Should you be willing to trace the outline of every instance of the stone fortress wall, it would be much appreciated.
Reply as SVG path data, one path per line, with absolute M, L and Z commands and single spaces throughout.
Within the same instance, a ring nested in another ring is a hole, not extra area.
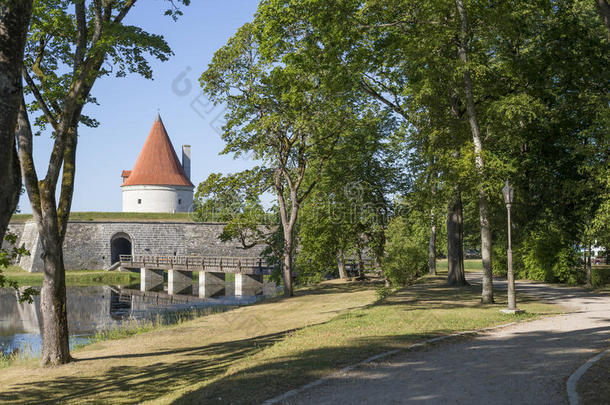
M 260 247 L 244 250 L 238 242 L 222 242 L 219 237 L 225 224 L 217 223 L 168 222 L 161 221 L 152 222 L 69 221 L 64 246 L 64 261 L 66 270 L 95 269 L 107 269 L 116 261 L 118 254 L 129 254 L 125 249 L 130 248 L 132 254 L 171 255 L 184 256 L 189 255 L 235 257 L 258 257 L 264 248 Z M 42 266 L 40 240 L 35 222 L 29 221 L 25 223 L 11 223 L 8 230 L 18 235 L 18 246 L 23 246 L 30 251 L 31 255 L 18 258 L 16 264 L 30 272 L 42 272 Z

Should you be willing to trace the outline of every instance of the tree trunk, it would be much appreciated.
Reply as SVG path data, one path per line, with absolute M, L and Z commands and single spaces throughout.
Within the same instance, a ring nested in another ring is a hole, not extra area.
M 483 275 L 481 303 L 493 303 L 493 279 L 491 263 L 491 251 L 492 245 L 487 192 L 483 184 L 484 172 L 483 147 L 479 124 L 475 108 L 473 92 L 473 85 L 468 63 L 467 45 L 468 41 L 469 29 L 467 13 L 462 0 L 456 0 L 456 3 L 461 24 L 461 37 L 458 43 L 458 55 L 463 66 L 463 81 L 466 104 L 467 111 L 473 139 L 475 158 L 475 163 L 479 178 L 479 214 L 481 234 L 481 249 L 483 265 Z
M 20 0 L 0 4 L 0 245 L 4 238 L 9 221 L 17 206 L 21 189 L 21 177 L 15 139 L 18 116 L 21 104 L 22 92 L 22 75 L 24 47 L 32 9 L 32 0 Z
M 359 272 L 357 279 L 361 280 L 364 279 L 365 267 L 361 249 L 359 249 L 357 250 L 358 260 L 358 274 Z
M 598 10 L 603 20 L 608 31 L 608 37 L 610 41 L 610 7 L 607 1 L 605 0 L 596 0 L 596 5 L 597 3 Z
M 591 288 L 591 243 L 587 244 L 588 249 L 588 254 L 585 262 L 586 264 L 587 271 L 586 276 L 586 284 L 588 288 Z
M 346 279 L 347 277 L 345 266 L 344 252 L 345 251 L 341 250 L 337 253 L 337 257 L 338 269 L 340 279 Z
M 18 120 L 19 157 L 22 173 L 32 208 L 32 212 L 37 224 L 42 246 L 42 256 L 44 271 L 43 286 L 41 292 L 42 336 L 43 342 L 41 360 L 41 365 L 56 365 L 68 363 L 72 360 L 69 350 L 69 335 L 67 319 L 66 302 L 65 272 L 62 247 L 63 239 L 56 208 L 55 187 L 49 186 L 46 180 L 38 182 L 33 160 L 32 149 L 32 133 L 23 98 Z M 57 168 L 49 166 L 49 171 Z M 69 167 L 74 162 L 68 162 Z M 67 173 L 72 170 L 68 168 Z
M 282 276 L 283 280 L 284 296 L 289 297 L 293 296 L 292 276 L 293 272 L 292 266 L 293 264 L 292 255 L 292 251 L 291 240 L 289 246 L 288 242 L 285 242 L 283 256 Z
M 430 234 L 429 243 L 429 274 L 433 275 L 437 275 L 436 268 L 436 235 L 437 231 L 436 226 L 436 219 L 434 211 L 434 207 L 431 210 Z
M 463 219 L 461 193 L 458 190 L 455 194 L 453 199 L 450 203 L 448 208 L 447 225 L 447 242 L 448 264 L 448 273 L 447 284 L 455 286 L 469 285 L 465 278 L 463 250 Z
M 41 361 L 41 365 L 55 365 L 68 363 L 72 360 L 69 349 L 69 335 L 67 318 L 66 303 L 65 273 L 61 240 L 57 237 L 58 233 L 50 232 L 40 233 L 43 248 L 44 278 L 41 294 L 42 330 L 42 339 L 43 343 Z M 57 223 L 53 216 L 46 214 L 45 219 L 45 224 Z M 52 207 L 53 212 L 56 207 Z

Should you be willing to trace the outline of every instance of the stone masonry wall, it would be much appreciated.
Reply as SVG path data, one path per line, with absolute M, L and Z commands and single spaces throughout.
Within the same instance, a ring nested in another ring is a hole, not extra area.
M 64 246 L 64 262 L 67 270 L 108 268 L 111 264 L 111 241 L 116 237 L 124 237 L 132 242 L 132 254 L 171 255 L 238 256 L 258 257 L 263 247 L 256 247 L 245 251 L 238 242 L 221 242 L 219 237 L 225 224 L 212 223 L 131 222 L 69 221 Z M 27 232 L 23 232 L 29 223 L 24 227 L 19 228 L 16 223 L 13 231 L 24 237 L 24 241 L 18 241 L 31 251 L 40 251 L 38 235 L 26 237 Z M 32 272 L 41 271 L 39 260 L 23 260 L 20 264 L 25 269 Z

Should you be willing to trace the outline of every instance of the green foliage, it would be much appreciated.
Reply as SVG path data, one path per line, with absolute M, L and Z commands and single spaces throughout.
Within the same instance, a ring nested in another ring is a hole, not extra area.
M 376 293 L 377 301 L 381 301 L 393 294 L 394 290 L 393 289 L 389 287 L 381 286 L 376 289 Z
M 550 227 L 545 229 L 534 232 L 525 239 L 517 253 L 523 257 L 523 267 L 516 266 L 516 272 L 518 276 L 534 280 L 575 284 L 583 281 L 584 275 L 579 256 L 572 245 L 567 245 L 560 230 Z
M 591 273 L 591 284 L 595 287 L 600 287 L 610 285 L 610 266 L 592 266 Z
M 300 248 L 297 263 L 302 279 L 313 280 L 335 271 L 337 255 L 364 251 L 384 262 L 384 271 L 400 282 L 409 281 L 409 274 L 419 268 L 432 219 L 437 223 L 439 251 L 444 243 L 443 220 L 448 199 L 459 188 L 464 200 L 465 247 L 480 248 L 479 190 L 489 195 L 489 217 L 494 237 L 493 271 L 500 275 L 506 273 L 506 210 L 499 193 L 507 177 L 516 189 L 513 210 L 514 267 L 522 276 L 549 281 L 578 282 L 581 278 L 572 247 L 594 238 L 610 245 L 610 181 L 608 177 L 610 62 L 607 35 L 593 2 L 563 0 L 550 3 L 515 2 L 491 3 L 464 2 L 470 21 L 468 70 L 472 73 L 475 108 L 482 132 L 484 171 L 477 171 L 463 91 L 463 66 L 457 55 L 456 38 L 460 37 L 460 23 L 454 2 L 398 0 L 263 0 L 253 21 L 243 26 L 216 55 L 201 79 L 204 90 L 215 102 L 228 104 L 225 153 L 248 154 L 262 161 L 278 198 L 299 209 L 296 239 Z M 389 217 L 402 215 L 390 199 L 399 194 L 413 209 L 401 219 L 405 236 L 387 228 Z M 354 183 L 361 186 L 359 198 L 347 199 L 341 189 Z M 355 207 L 358 214 L 349 221 L 336 221 Z M 248 207 L 240 203 L 239 209 L 247 218 Z M 374 219 L 381 210 L 383 221 Z M 239 227 L 229 228 L 235 236 Z
M 279 220 L 275 207 L 270 211 L 265 210 L 260 201 L 260 196 L 268 189 L 269 173 L 259 167 L 234 174 L 223 175 L 219 173 L 212 173 L 204 182 L 200 183 L 195 194 L 195 208 L 193 214 L 195 220 L 206 222 L 226 222 L 219 239 L 222 241 L 237 240 L 245 250 L 261 245 L 264 245 L 263 254 L 269 264 L 278 270 L 281 260 L 283 240 L 281 236 Z
M 394 217 L 388 225 L 387 234 L 386 255 L 382 263 L 382 268 L 385 276 L 389 278 L 393 285 L 405 285 L 412 282 L 426 270 L 427 266 L 427 241 L 417 229 L 416 225 L 409 223 L 404 217 Z
M 24 248 L 16 247 L 17 239 L 17 235 L 7 232 L 5 236 L 5 240 L 9 246 L 8 250 L 4 248 L 0 249 L 0 288 L 7 287 L 13 288 L 18 293 L 19 302 L 26 302 L 30 303 L 33 302 L 33 297 L 38 295 L 38 291 L 30 287 L 23 289 L 19 288 L 19 285 L 16 281 L 8 279 L 3 275 L 2 270 L 8 268 L 12 261 L 14 259 L 19 255 L 30 255 L 29 251 Z
M 106 60 L 109 64 L 102 64 L 88 73 L 87 86 L 89 90 L 97 78 L 110 75 L 122 77 L 129 73 L 136 73 L 148 79 L 152 79 L 152 69 L 147 58 L 148 56 L 164 62 L 173 54 L 163 36 L 147 32 L 140 27 L 123 24 L 122 18 L 129 12 L 133 5 L 123 0 L 104 2 L 104 10 L 100 10 L 100 27 L 99 38 L 95 26 L 96 2 L 83 2 L 85 9 L 84 23 L 86 40 L 82 49 L 78 47 L 79 18 L 73 7 L 74 2 L 62 0 L 39 0 L 34 2 L 32 18 L 24 55 L 24 64 L 33 81 L 25 87 L 26 94 L 34 95 L 36 90 L 42 97 L 28 104 L 30 112 L 40 112 L 35 118 L 35 123 L 42 132 L 50 122 L 48 114 L 42 114 L 42 100 L 47 106 L 51 115 L 57 121 L 62 118 L 61 104 L 65 102 L 66 95 L 77 80 L 82 68 L 91 68 L 99 58 Z M 183 13 L 179 5 L 188 5 L 191 0 L 170 0 L 171 5 L 165 13 L 175 19 Z M 80 113 L 79 121 L 84 125 L 92 127 L 99 127 L 99 121 Z M 87 91 L 78 102 L 85 104 L 90 103 L 97 104 L 96 99 Z M 82 62 L 75 62 L 82 58 Z
M 494 276 L 505 277 L 507 274 L 508 268 L 506 247 L 497 245 L 499 244 L 494 244 L 492 252 L 493 258 L 492 269 Z

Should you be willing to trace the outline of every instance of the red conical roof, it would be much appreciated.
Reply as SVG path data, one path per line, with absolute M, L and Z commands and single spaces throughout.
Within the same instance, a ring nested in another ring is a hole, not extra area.
M 122 186 L 147 185 L 160 185 L 183 186 L 194 187 L 191 182 L 185 174 L 184 170 L 176 154 L 159 114 L 158 113 L 155 121 L 134 166 L 133 170 L 129 173 L 124 170 L 123 175 L 128 174 Z

